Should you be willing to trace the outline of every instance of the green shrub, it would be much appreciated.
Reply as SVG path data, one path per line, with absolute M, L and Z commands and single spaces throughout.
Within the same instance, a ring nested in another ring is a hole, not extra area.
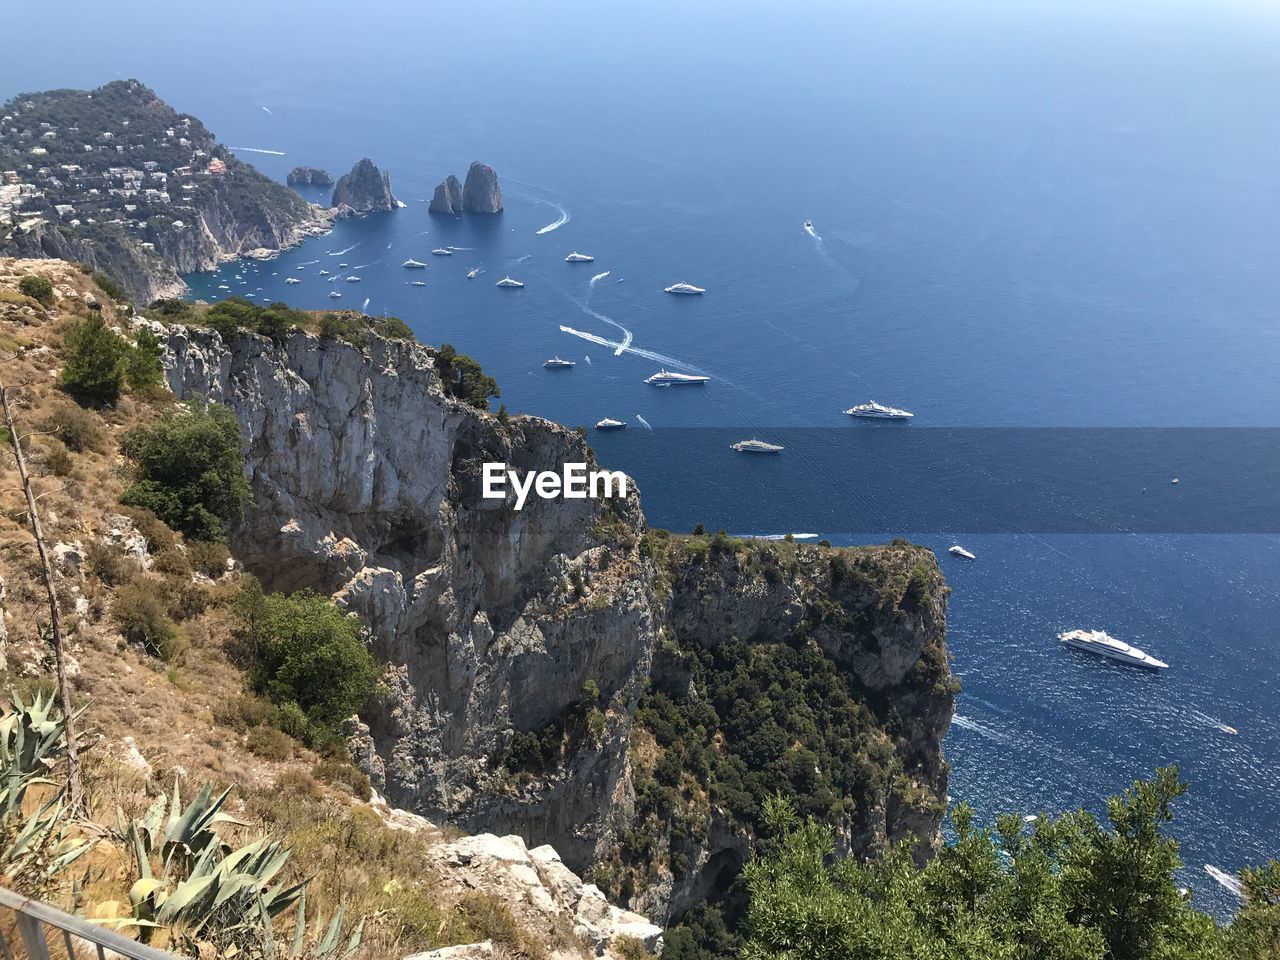
M 189 302 L 178 298 L 167 298 L 154 301 L 150 306 L 148 312 L 169 320 L 190 318 L 194 312 L 193 305 Z
M 226 574 L 230 553 L 225 544 L 218 542 L 196 540 L 188 543 L 187 556 L 193 568 L 197 571 L 213 579 L 217 579 Z
M 124 291 L 112 279 L 102 272 L 94 272 L 91 277 L 92 281 L 96 284 L 101 291 L 114 301 L 119 302 L 128 302 L 128 298 Z
M 135 481 L 121 497 L 124 504 L 148 509 L 172 528 L 198 540 L 222 541 L 227 523 L 239 517 L 249 499 L 249 485 L 243 474 L 244 456 L 238 423 L 230 410 L 213 404 L 184 411 L 167 411 L 158 421 L 133 428 L 122 439 L 121 450 L 134 464 Z
M 132 579 L 138 571 L 137 565 L 127 556 L 119 545 L 92 540 L 85 551 L 85 567 L 89 573 L 108 586 L 118 586 Z
M 150 552 L 157 554 L 176 546 L 176 536 L 173 530 L 151 511 L 140 507 L 124 507 L 120 512 L 131 520 L 137 530 L 145 539 Z M 188 572 L 190 568 L 189 562 L 187 568 Z
M 268 726 L 259 726 L 251 729 L 247 738 L 246 745 L 250 752 L 264 759 L 275 761 L 289 760 L 294 754 L 293 740 L 281 730 Z
M 72 395 L 85 400 L 112 404 L 118 399 L 124 382 L 129 345 L 97 314 L 71 324 L 63 339 L 64 365 L 60 378 L 61 385 Z
M 37 301 L 44 307 L 48 308 L 53 306 L 56 300 L 53 285 L 45 278 L 33 275 L 26 275 L 19 281 L 18 288 L 21 293 Z
M 125 375 L 129 388 L 135 391 L 157 391 L 164 383 L 163 368 L 161 363 L 162 349 L 158 340 L 150 330 L 143 328 L 136 333 L 135 344 L 126 357 Z
M 116 592 L 112 607 L 112 615 L 126 641 L 167 662 L 174 660 L 186 647 L 180 640 L 180 632 L 168 615 L 168 611 L 152 584 L 133 582 L 120 587 Z
M 84 452 L 101 450 L 105 435 L 100 416 L 75 404 L 63 401 L 57 404 L 41 424 L 43 430 L 53 433 L 71 450 L 77 452 Z
M 442 380 L 446 394 L 458 398 L 471 405 L 481 409 L 488 409 L 488 398 L 500 396 L 496 380 L 484 374 L 479 363 L 469 356 L 458 353 L 452 345 L 444 344 L 439 349 L 434 360 L 434 368 Z
M 66 445 L 55 437 L 43 437 L 40 442 L 41 450 L 40 459 L 47 468 L 56 476 L 65 477 L 70 475 L 74 467 L 74 460 Z
M 350 762 L 338 759 L 324 759 L 312 769 L 312 776 L 316 779 L 342 789 L 361 800 L 368 801 L 372 795 L 372 786 L 368 777 Z
M 287 596 L 248 590 L 239 602 L 241 646 L 249 656 L 249 677 L 252 688 L 277 704 L 297 703 L 312 725 L 332 731 L 362 706 L 374 692 L 378 666 L 363 642 L 359 621 L 339 610 L 329 599 L 306 591 Z

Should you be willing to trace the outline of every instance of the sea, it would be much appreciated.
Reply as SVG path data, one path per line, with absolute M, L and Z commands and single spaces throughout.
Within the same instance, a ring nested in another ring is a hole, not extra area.
M 138 77 L 272 178 L 303 164 L 341 173 L 365 155 L 389 172 L 402 209 L 349 222 L 268 262 L 239 261 L 189 280 L 193 296 L 212 301 L 233 294 L 320 310 L 336 305 L 403 318 L 425 343 L 453 343 L 497 379 L 506 408 L 586 427 L 605 416 L 628 421 L 626 431 L 590 436 L 601 461 L 636 478 L 650 523 L 854 544 L 905 536 L 934 548 L 950 585 L 949 647 L 964 687 L 946 743 L 952 795 L 981 814 L 1105 810 L 1104 798 L 1174 762 L 1190 785 L 1173 822 L 1196 905 L 1226 919 L 1239 902 L 1204 866 L 1229 873 L 1280 854 L 1280 549 L 1273 487 L 1240 516 L 1182 515 L 1199 478 L 1219 484 L 1211 500 L 1234 503 L 1233 481 L 1273 477 L 1280 455 L 1265 429 L 1280 427 L 1280 13 L 1273 4 L 1221 0 L 859 3 L 817 0 L 620 4 L 499 0 L 474 8 L 403 3 L 275 5 L 238 1 L 182 7 L 145 0 L 124 16 L 81 2 L 31 21 L 0 67 L 2 94 Z M 1047 446 L 1062 427 L 1111 434 L 1110 430 L 1255 429 L 1254 459 L 1243 467 L 1175 445 L 1136 457 L 1069 457 L 1057 479 L 1107 474 L 1118 488 L 1163 500 L 1144 522 L 1004 523 L 1009 513 L 1036 515 L 1043 492 L 1015 476 L 991 506 L 975 459 L 938 459 L 949 487 L 936 493 L 918 463 L 892 483 L 894 496 L 973 510 L 879 513 L 893 443 L 860 468 L 859 445 L 889 429 L 945 434 L 949 447 L 1003 428 Z M 433 185 L 476 159 L 496 167 L 507 206 L 501 217 L 429 217 Z M 1104 629 L 1171 664 L 1156 676 L 1062 649 L 1055 635 L 1075 627 Z M 766 463 L 729 454 L 725 436 L 802 441 Z M 861 424 L 841 411 L 872 399 L 914 411 L 909 425 Z M 704 387 L 655 389 L 642 380 L 662 368 L 711 377 Z M 707 288 L 700 298 L 663 294 L 677 280 Z M 576 361 L 568 372 L 543 369 L 550 356 Z M 977 556 L 969 562 L 945 552 L 959 541 Z M 526 283 L 520 291 L 495 287 L 505 275 Z M 564 263 L 573 250 L 595 256 L 594 263 Z

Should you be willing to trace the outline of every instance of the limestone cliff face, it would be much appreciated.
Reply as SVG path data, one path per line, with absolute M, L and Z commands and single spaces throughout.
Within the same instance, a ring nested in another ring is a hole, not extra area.
M 292 169 L 287 176 L 286 181 L 289 186 L 329 186 L 334 184 L 333 178 L 327 171 L 317 168 L 299 166 Z
M 462 192 L 463 209 L 468 212 L 493 214 L 501 212 L 503 208 L 503 199 L 495 170 L 487 164 L 476 161 L 471 164 L 465 179 Z
M 361 215 L 373 212 L 383 212 L 395 209 L 398 205 L 391 191 L 389 174 L 380 170 L 369 158 L 361 158 L 349 173 L 342 176 L 337 182 L 332 199 L 332 206 L 355 215 Z
M 429 214 L 452 215 L 463 212 L 463 186 L 456 176 L 451 174 L 435 188 L 432 200 L 429 206 Z
M 866 555 L 889 573 L 835 585 L 823 548 L 796 547 L 797 562 L 784 579 L 771 579 L 726 561 L 661 569 L 646 546 L 644 518 L 634 488 L 625 500 L 529 500 L 522 511 L 481 496 L 481 464 L 500 460 L 519 470 L 559 470 L 563 462 L 589 460 L 581 436 L 544 420 L 519 416 L 506 423 L 444 395 L 427 346 L 372 337 L 364 349 L 295 332 L 280 348 L 249 335 L 228 346 L 213 332 L 172 327 L 166 334 L 167 379 L 179 398 L 199 394 L 233 407 L 243 428 L 254 503 L 233 535 L 233 552 L 272 589 L 330 592 L 370 626 L 374 652 L 388 664 L 389 699 L 352 732 L 355 754 L 391 803 L 476 831 L 521 835 L 530 846 L 551 843 L 578 874 L 611 857 L 636 816 L 632 780 L 633 714 L 648 683 L 680 686 L 679 669 L 655 654 L 662 633 L 710 647 L 732 636 L 758 642 L 781 641 L 821 596 L 833 598 L 857 616 L 816 630 L 813 638 L 865 693 L 913 785 L 888 789 L 843 832 L 847 848 L 874 854 L 888 839 L 915 832 L 926 850 L 936 839 L 946 772 L 939 744 L 950 715 L 945 646 L 945 589 L 930 554 L 918 548 L 885 548 Z M 737 871 L 751 842 L 740 827 L 712 815 L 702 836 L 687 839 L 690 869 L 679 878 L 659 871 L 631 902 L 659 921 L 685 909 Z M 561 757 L 546 768 L 512 774 L 505 762 L 518 735 L 543 732 L 558 729 Z M 876 585 L 915 565 L 928 571 L 911 595 Z M 598 709 L 587 724 L 580 705 L 588 680 L 599 688 Z

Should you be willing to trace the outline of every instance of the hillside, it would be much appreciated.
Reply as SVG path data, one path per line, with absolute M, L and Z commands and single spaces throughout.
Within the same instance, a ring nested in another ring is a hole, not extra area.
M 673 939 L 695 952 L 743 906 L 736 882 L 762 826 L 765 799 L 780 790 L 835 831 L 842 850 L 873 857 L 910 835 L 921 860 L 936 849 L 948 774 L 940 750 L 955 691 L 945 648 L 945 586 L 930 552 L 904 543 L 851 550 L 649 530 L 634 489 L 625 501 L 532 501 L 519 514 L 479 497 L 479 463 L 496 458 L 528 470 L 594 457 L 579 434 L 542 420 L 485 410 L 497 388 L 468 357 L 415 343 L 401 323 L 347 313 L 317 315 L 232 301 L 207 309 L 172 300 L 140 319 L 74 266 L 50 261 L 0 261 L 0 350 L 23 352 L 4 376 L 23 383 L 16 416 L 56 434 L 31 440 L 52 489 L 43 502 L 72 633 L 77 689 L 100 736 L 98 783 L 118 783 L 130 736 L 152 769 L 148 782 L 132 781 L 121 807 L 138 810 L 171 777 L 236 785 L 236 801 L 257 826 L 291 842 L 299 874 L 312 865 L 323 904 L 345 895 L 373 918 L 365 949 L 388 956 L 496 929 L 515 952 L 632 949 L 632 933 L 656 946 L 639 912 L 661 924 L 690 921 Z M 38 631 L 41 596 L 18 498 L 7 494 L 3 524 L 9 676 L 28 685 L 47 675 L 47 648 Z M 98 313 L 126 344 L 124 392 L 110 404 L 73 400 L 54 378 L 71 370 L 75 344 Z M 299 671 L 293 637 L 318 637 L 336 659 Z M 509 921 L 467 898 L 478 889 L 508 898 Z M 48 305 L 17 290 L 28 273 L 49 278 Z M 401 891 L 409 888 L 428 920 L 404 921 Z M 496 836 L 440 846 L 439 829 L 456 830 Z M 396 826 L 413 825 L 414 849 L 380 838 Z M 191 461 L 219 482 L 177 483 Z M 357 837 L 334 874 L 335 837 Z M 526 893 L 512 894 L 512 877 L 539 882 Z M 112 785 L 98 810 L 111 810 L 122 790 Z
M 273 252 L 326 229 L 332 213 L 312 205 L 236 158 L 195 117 L 177 112 L 141 83 L 131 80 L 112 82 L 92 91 L 66 90 L 21 94 L 0 107 L 0 254 L 55 257 L 89 263 L 115 280 L 136 301 L 144 304 L 185 290 L 178 274 L 212 269 L 231 256 Z

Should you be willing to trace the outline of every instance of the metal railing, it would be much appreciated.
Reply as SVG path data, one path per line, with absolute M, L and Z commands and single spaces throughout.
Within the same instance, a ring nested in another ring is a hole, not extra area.
M 69 959 L 95 957 L 99 960 L 123 957 L 133 960 L 179 960 L 175 955 L 137 942 L 83 918 L 71 915 L 39 901 L 29 899 L 0 887 L 0 913 L 12 913 L 15 922 L 12 927 L 6 923 L 0 923 L 0 956 L 5 960 L 52 960 L 50 934 L 60 940 Z M 15 926 L 18 936 L 12 944 L 9 939 Z

